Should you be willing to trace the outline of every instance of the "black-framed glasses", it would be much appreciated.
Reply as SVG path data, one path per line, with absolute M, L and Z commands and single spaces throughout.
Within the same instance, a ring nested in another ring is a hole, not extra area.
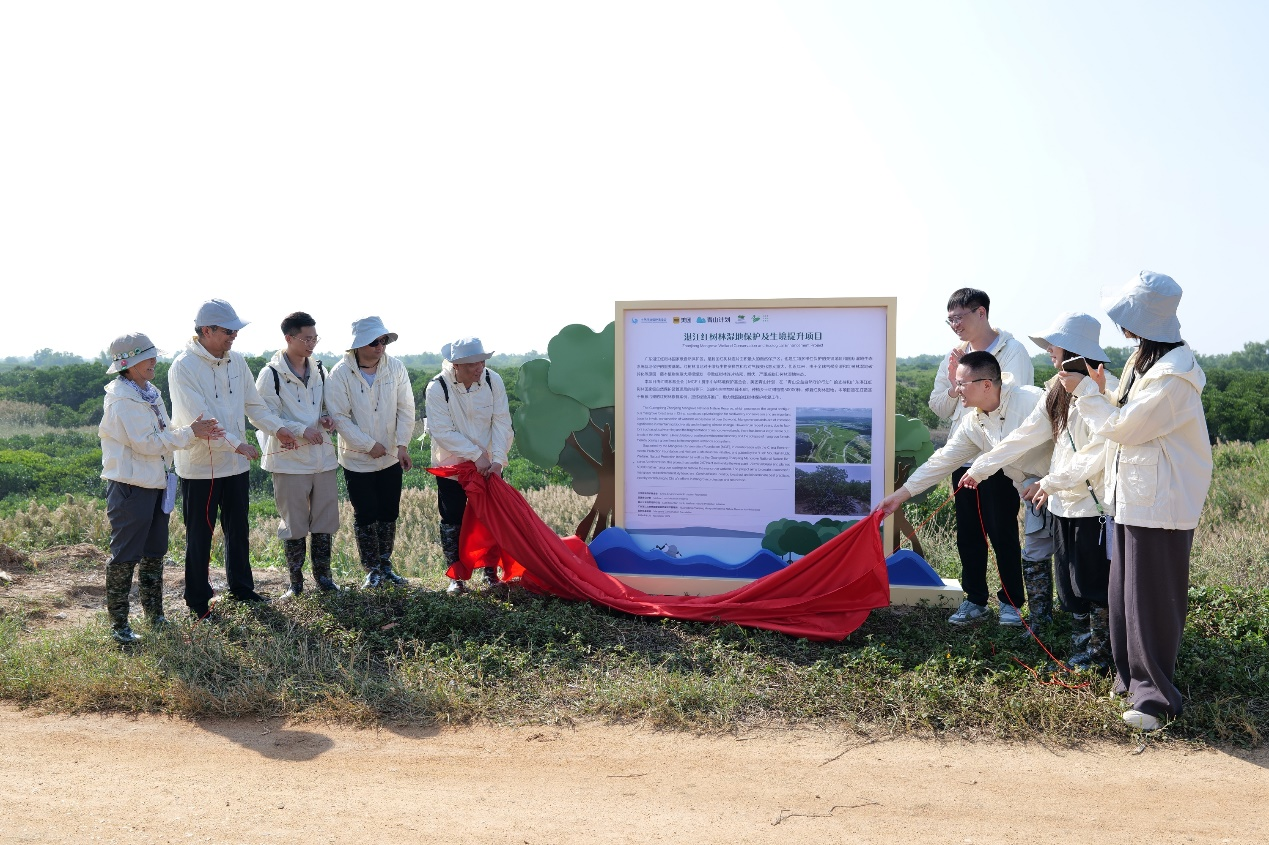
M 954 383 L 956 387 L 962 389 L 967 386 L 971 385 L 978 382 L 989 381 L 995 381 L 995 378 L 979 378 L 963 382 L 958 380 Z
M 979 309 L 972 309 L 969 311 L 950 315 L 945 321 L 948 326 L 955 327 L 961 324 L 966 317 L 976 312 Z
M 230 330 L 226 328 L 219 326 L 212 326 L 213 330 L 221 332 L 230 337 L 235 337 L 239 332 L 239 330 Z
M 390 341 L 389 336 L 382 336 L 367 344 L 367 346 L 376 347 L 386 347 Z

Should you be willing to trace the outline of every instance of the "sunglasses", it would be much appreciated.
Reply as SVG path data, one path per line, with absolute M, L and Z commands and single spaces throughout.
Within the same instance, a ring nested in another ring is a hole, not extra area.
M 367 344 L 367 346 L 374 347 L 385 347 L 390 341 L 387 336 L 383 336 Z
M 230 330 L 223 327 L 217 326 L 212 326 L 212 329 L 223 333 L 227 336 L 232 337 L 236 336 L 238 334 L 238 330 Z

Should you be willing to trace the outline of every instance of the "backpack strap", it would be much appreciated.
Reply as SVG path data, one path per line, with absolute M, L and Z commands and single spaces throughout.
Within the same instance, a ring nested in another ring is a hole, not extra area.
M 439 383 L 441 387 L 447 404 L 449 403 L 449 390 L 446 382 L 440 374 L 439 374 L 431 380 Z
M 268 369 L 272 372 L 275 388 L 275 394 L 280 397 L 280 377 L 277 369 L 270 364 L 267 364 Z

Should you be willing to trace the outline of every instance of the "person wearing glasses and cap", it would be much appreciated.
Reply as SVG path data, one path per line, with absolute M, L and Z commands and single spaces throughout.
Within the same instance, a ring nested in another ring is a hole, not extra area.
M 114 640 L 127 646 L 140 640 L 129 625 L 129 595 L 136 568 L 142 608 L 151 627 L 165 623 L 162 594 L 164 558 L 168 548 L 169 515 L 174 506 L 175 480 L 171 462 L 174 453 L 192 446 L 197 439 L 214 440 L 223 435 L 216 420 L 199 417 L 184 427 L 173 426 L 158 389 L 152 384 L 158 351 L 146 334 L 134 333 L 119 337 L 110 344 L 108 373 L 118 376 L 106 384 L 103 416 L 98 428 L 102 449 L 102 476 L 107 482 L 107 513 L 111 528 L 110 555 L 106 565 L 106 600 Z
M 332 368 L 327 393 L 327 406 L 338 432 L 338 460 L 344 471 L 349 498 L 354 512 L 354 532 L 362 565 L 367 573 L 362 587 L 375 588 L 387 583 L 403 587 L 408 581 L 394 571 L 392 563 L 404 473 L 414 467 L 407 449 L 415 427 L 415 404 L 408 371 L 402 362 L 387 354 L 387 345 L 397 340 L 398 335 L 387 330 L 379 316 L 368 316 L 352 323 L 352 344 L 343 358 Z
M 1079 413 L 1056 374 L 1045 386 L 1045 397 L 1019 428 L 987 454 L 976 459 L 965 476 L 965 486 L 971 487 L 1030 449 L 1052 443 L 1052 457 L 1048 473 L 1023 495 L 1029 499 L 1027 521 L 1038 512 L 1051 521 L 1058 596 L 1061 608 L 1077 621 L 1072 641 L 1077 651 L 1066 661 L 1071 668 L 1107 671 L 1110 665 L 1107 595 L 1109 571 L 1109 534 L 1105 509 L 1104 472 L 1106 442 Z M 1100 345 L 1100 322 L 1090 314 L 1070 312 L 1059 315 L 1052 326 L 1030 339 L 1047 352 L 1056 370 L 1086 373 L 1090 367 L 1104 366 L 1109 357 Z M 1052 604 L 1053 578 L 1048 559 L 1040 561 L 1024 552 L 1024 572 L 1033 629 L 1048 621 L 1042 611 Z M 1112 389 L 1119 380 L 1107 374 Z
M 990 451 L 1024 422 L 1042 398 L 1042 392 L 1031 384 L 1015 385 L 1010 374 L 1002 373 L 999 361 L 988 351 L 972 351 L 960 356 L 955 371 L 955 386 L 965 407 L 970 409 L 944 445 L 911 474 L 903 486 L 881 501 L 875 509 L 891 515 L 903 502 L 933 486 L 970 461 Z M 998 473 L 1008 484 L 1006 495 L 972 508 L 980 536 L 984 526 L 989 534 L 1013 540 L 995 545 L 1001 587 L 999 624 L 1006 626 L 1021 626 L 1019 610 L 1025 601 L 1017 517 L 1021 491 L 1032 481 L 1044 475 L 1050 463 L 1051 442 L 1023 453 Z M 986 618 L 988 594 L 986 562 L 976 567 L 976 560 L 962 557 L 962 585 L 968 597 L 948 622 L 959 626 Z
M 210 560 L 214 526 L 218 517 L 224 534 L 225 568 L 230 596 L 242 601 L 258 604 L 267 601 L 256 592 L 250 565 L 248 526 L 250 460 L 259 459 L 260 451 L 247 440 L 245 418 L 262 432 L 273 435 L 285 448 L 295 447 L 296 441 L 285 421 L 272 413 L 262 400 L 243 354 L 231 350 L 238 333 L 246 324 L 227 301 L 212 298 L 201 305 L 195 319 L 195 335 L 173 362 L 167 374 L 173 409 L 172 418 L 176 427 L 187 426 L 200 417 L 217 419 L 223 431 L 223 439 L 197 441 L 191 448 L 176 453 L 175 462 L 182 498 L 182 514 L 187 533 L 185 565 L 185 602 L 197 619 L 207 617 L 213 595 L 210 579 Z
M 311 571 L 316 586 L 324 592 L 338 589 L 331 577 L 332 536 L 339 528 L 336 469 L 338 465 L 334 442 L 326 433 L 334 430 L 334 424 L 326 409 L 326 372 L 321 361 L 312 354 L 319 340 L 313 316 L 299 310 L 285 317 L 280 325 L 285 345 L 259 373 L 255 386 L 271 411 L 288 422 L 291 431 L 301 442 L 300 448 L 286 450 L 271 437 L 264 437 L 262 467 L 271 473 L 279 517 L 278 538 L 282 540 L 291 584 L 283 599 L 300 594 L 304 588 L 303 569 L 308 538 L 311 533 Z
M 485 351 L 481 340 L 472 336 L 445 345 L 441 353 L 443 360 L 441 373 L 431 380 L 426 389 L 426 432 L 431 440 L 431 466 L 451 466 L 471 460 L 482 474 L 500 476 L 508 461 L 513 435 L 506 389 L 500 376 L 485 365 L 493 353 Z M 459 561 L 459 539 L 468 496 L 456 479 L 437 477 L 438 509 L 441 517 L 440 540 L 450 582 L 447 592 L 452 595 L 464 592 L 472 571 Z M 491 586 L 498 581 L 497 567 L 485 567 L 483 574 L 486 586 Z
M 1106 495 L 1115 520 L 1108 594 L 1111 649 L 1115 672 L 1115 692 L 1124 695 L 1132 705 L 1121 717 L 1129 725 L 1149 732 L 1182 712 L 1182 694 L 1172 681 L 1188 609 L 1189 564 L 1194 534 L 1210 486 L 1213 465 L 1210 441 L 1201 399 L 1206 376 L 1181 335 L 1177 314 L 1182 288 L 1169 276 L 1142 270 L 1106 309 L 1111 319 L 1138 346 L 1126 363 L 1118 389 L 1109 394 L 1103 366 L 1081 373 L 1059 373 L 1059 380 L 1074 398 L 1078 412 L 1096 434 L 1107 439 Z
M 1024 345 L 1007 331 L 994 328 L 989 321 L 990 298 L 983 290 L 963 288 L 953 292 L 947 303 L 947 324 L 960 340 L 940 364 L 928 402 L 929 407 L 940 419 L 949 420 L 949 441 L 971 408 L 960 401 L 960 390 L 954 382 L 958 362 L 963 355 L 975 351 L 990 353 L 998 360 L 1002 372 L 1012 376 L 1013 384 L 1020 387 L 1034 384 L 1034 367 Z M 973 573 L 970 583 L 979 583 L 979 572 L 986 574 L 988 559 L 988 547 L 978 515 L 980 501 L 984 509 L 1002 515 L 1011 508 L 1016 515 L 1018 503 L 1013 483 L 1003 475 L 995 475 L 981 484 L 977 493 L 959 486 L 967 465 L 952 473 L 952 487 L 955 492 L 956 537 L 958 553 L 966 573 Z M 988 535 L 994 547 L 1011 549 L 1018 545 L 1017 526 L 1003 518 L 988 520 Z M 948 620 L 954 624 L 966 624 L 984 614 L 986 594 L 974 592 L 971 598 L 981 598 L 982 602 L 966 601 Z M 1020 625 L 1022 619 L 1008 615 L 1009 623 Z

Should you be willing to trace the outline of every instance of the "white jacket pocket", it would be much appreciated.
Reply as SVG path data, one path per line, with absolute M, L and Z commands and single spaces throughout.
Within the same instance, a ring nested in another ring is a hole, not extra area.
M 1158 497 L 1159 465 L 1161 450 L 1160 446 L 1149 444 L 1121 450 L 1119 457 L 1117 492 L 1119 499 L 1124 505 L 1137 506 L 1153 506 Z

